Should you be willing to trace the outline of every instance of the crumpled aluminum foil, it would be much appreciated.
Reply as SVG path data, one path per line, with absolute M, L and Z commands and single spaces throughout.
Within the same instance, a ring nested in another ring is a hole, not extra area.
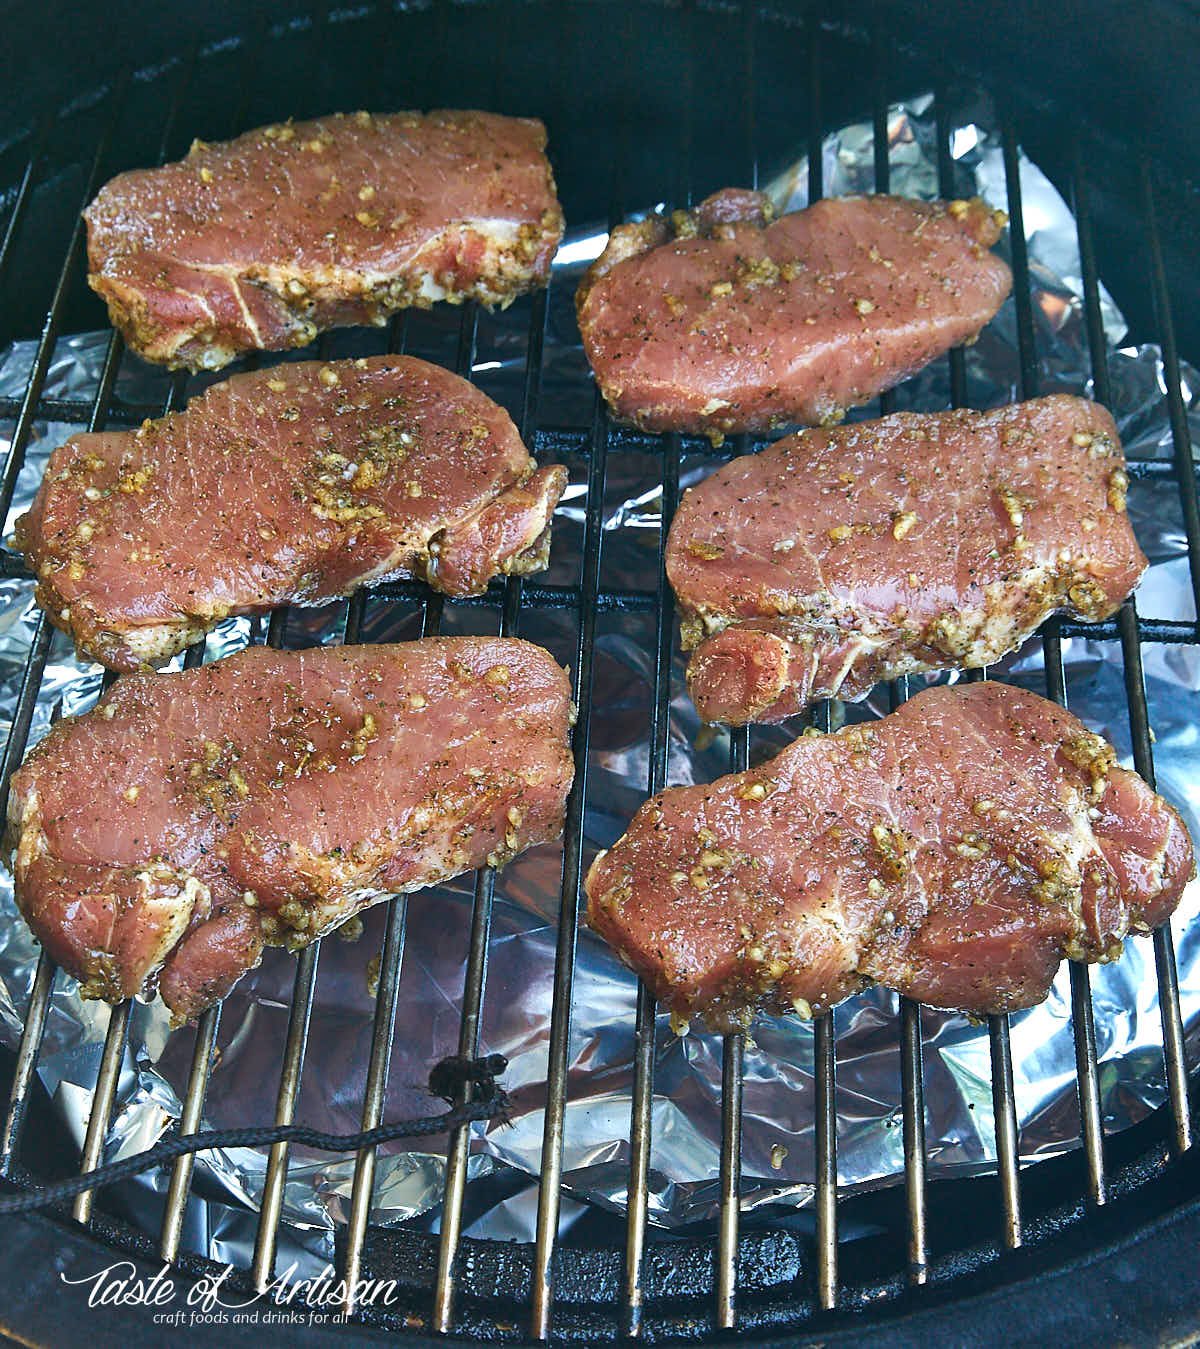
M 557 848 L 539 848 L 512 863 L 499 877 L 480 1051 L 506 1054 L 513 1125 L 474 1131 L 467 1232 L 484 1237 L 531 1239 L 541 1144 L 560 867 Z M 606 947 L 582 929 L 575 974 L 564 1170 L 566 1223 L 588 1202 L 620 1210 L 627 1186 L 635 984 Z M 431 1064 L 456 1046 L 471 904 L 470 877 L 411 897 L 385 1119 L 429 1112 L 422 1085 Z M 604 611 L 598 621 L 586 837 L 591 851 L 612 845 L 646 794 L 653 664 L 653 615 Z M 662 1018 L 657 1041 L 650 1220 L 675 1230 L 716 1213 L 720 1139 L 721 1041 L 698 1031 L 677 1037 Z M 793 1019 L 760 1021 L 745 1060 L 742 1206 L 808 1204 L 814 1188 L 812 1025 Z M 875 989 L 837 1008 L 839 1166 L 843 1189 L 895 1183 L 903 1173 L 897 998 Z M 375 909 L 358 943 L 323 942 L 298 1120 L 335 1132 L 358 1128 L 373 1013 L 366 966 L 382 945 L 383 909 Z M 1120 963 L 1092 969 L 1104 1128 L 1113 1132 L 1138 1121 L 1166 1099 L 1151 944 L 1135 938 Z M 1074 222 L 1065 203 L 1035 164 L 1020 159 L 1042 391 L 1091 391 Z M 928 1162 L 932 1178 L 987 1171 L 996 1161 L 987 1032 L 962 1017 L 924 1011 Z M 271 1119 L 295 963 L 275 950 L 226 999 L 204 1120 L 214 1128 Z M 1045 1004 L 1011 1020 L 1022 1160 L 1032 1162 L 1079 1146 L 1068 976 L 1064 968 Z M 177 1119 L 194 1037 L 170 1031 L 159 1003 L 135 1006 L 107 1160 L 145 1149 Z M 1200 838 L 1200 660 L 1196 647 L 1146 645 L 1144 657 L 1159 786 Z M 609 455 L 602 584 L 653 589 L 659 526 L 660 458 L 622 450 Z M 217 1259 L 246 1263 L 266 1164 L 261 1152 L 237 1150 L 198 1157 L 184 1244 Z M 587 426 L 593 395 L 571 309 L 572 281 L 606 241 L 600 228 L 571 232 L 558 257 L 548 325 L 541 426 Z M 81 1140 L 109 1014 L 58 976 L 38 1072 L 64 1121 Z M 1133 482 L 1129 510 L 1152 566 L 1138 595 L 1143 616 L 1194 619 L 1179 497 L 1170 478 Z M 1102 299 L 1115 413 L 1130 458 L 1172 456 L 1160 351 L 1122 345 L 1125 323 L 1107 294 Z M 286 1258 L 317 1265 L 332 1252 L 332 1225 L 346 1216 L 353 1161 L 294 1152 L 284 1202 Z M 1119 645 L 1073 639 L 1063 643 L 1071 708 L 1131 760 Z M 435 1214 L 443 1186 L 444 1140 L 382 1150 L 371 1216 L 381 1224 Z M 932 102 L 926 95 L 890 109 L 891 191 L 926 198 L 938 195 Z M 519 412 L 528 301 L 480 318 L 475 380 L 492 396 Z M 1004 171 L 994 115 L 981 105 L 954 118 L 955 189 L 1005 207 Z M 987 407 L 1019 398 L 1016 329 L 1011 299 L 967 355 L 970 404 Z M 38 951 L 0 881 L 0 1038 L 16 1045 Z M 670 723 L 669 782 L 707 781 L 728 770 L 727 736 L 701 747 L 677 652 Z M 0 581 L 0 710 L 11 715 L 35 619 L 29 582 Z M 84 710 L 99 690 L 99 670 L 79 665 L 56 635 L 36 711 L 31 744 L 55 713 Z M 1200 1050 L 1200 886 L 1190 885 L 1174 921 L 1189 1055 Z M 846 127 L 824 141 L 824 180 L 831 194 L 873 190 L 871 127 Z M 46 395 L 91 397 L 99 380 L 107 333 L 60 340 Z M 557 523 L 549 581 L 577 583 L 587 467 L 576 457 Z M 411 318 L 408 350 L 452 366 L 459 316 L 450 310 Z M 574 617 L 561 611 L 526 611 L 520 632 L 570 662 L 575 644 Z M 48 453 L 72 428 L 38 424 L 5 533 L 34 492 Z M 933 410 L 949 404 L 948 364 L 941 360 L 897 391 L 900 407 Z M 161 402 L 170 377 L 126 359 L 116 393 L 125 402 Z M 368 609 L 366 634 L 372 641 L 416 636 L 417 609 L 376 605 Z M 288 644 L 338 640 L 342 608 L 335 606 L 294 617 Z M 120 1188 L 121 1203 L 152 1230 L 166 1177 L 161 1173 Z M 21 342 L 0 356 L 0 395 L 21 396 L 34 344 Z M 1041 692 L 1046 686 L 1036 638 L 997 672 Z M 782 209 L 806 203 L 807 163 L 801 160 L 767 189 Z M 443 631 L 494 631 L 495 613 L 447 605 Z M 209 639 L 209 659 L 244 644 L 253 625 L 234 620 Z M 752 757 L 768 758 L 795 735 L 790 727 L 756 729 Z M 1193 437 L 1200 438 L 1200 374 L 1183 370 Z M 719 462 L 709 453 L 688 453 L 682 476 L 692 483 Z M 359 354 L 370 335 L 336 337 L 334 355 Z M 852 718 L 883 714 L 885 698 L 844 710 Z

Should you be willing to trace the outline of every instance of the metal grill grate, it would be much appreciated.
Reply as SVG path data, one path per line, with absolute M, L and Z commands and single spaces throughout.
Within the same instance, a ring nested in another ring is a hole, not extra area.
M 598 396 L 589 426 L 541 428 L 539 414 L 548 296 L 532 301 L 519 430 L 538 457 L 582 456 L 587 465 L 581 580 L 572 586 L 508 580 L 471 603 L 496 614 L 499 633 L 513 636 L 530 609 L 566 609 L 579 618 L 573 692 L 580 711 L 574 735 L 575 783 L 567 806 L 547 1082 L 547 1097 L 528 1328 L 536 1339 L 551 1335 L 560 1206 L 573 971 L 579 916 L 597 615 L 618 608 L 655 614 L 655 653 L 648 791 L 666 786 L 674 609 L 661 552 L 678 498 L 684 440 L 676 435 L 653 437 L 612 426 Z M 187 377 L 175 378 L 163 406 L 113 405 L 124 344 L 113 334 L 94 397 L 86 401 L 42 397 L 69 295 L 82 281 L 82 223 L 74 223 L 22 399 L 0 401 L 0 416 L 16 419 L 10 448 L 0 471 L 0 503 L 7 511 L 35 422 L 50 419 L 98 430 L 111 420 L 129 423 L 182 406 Z M 602 511 L 609 455 L 650 450 L 662 458 L 662 511 L 656 589 L 622 590 L 601 585 Z M 646 1326 L 648 1190 L 655 1049 L 655 1002 L 643 986 L 637 1001 L 627 1234 L 619 1308 L 609 1332 L 637 1337 Z M 1174 444 L 1174 462 L 1131 462 L 1131 477 L 1174 473 L 1182 498 L 1193 586 L 1200 613 L 1200 514 L 1151 175 L 1141 176 L 1146 269 L 1156 307 Z M 1091 625 L 1054 621 L 1043 630 L 1048 695 L 1065 704 L 1063 637 L 1120 640 L 1137 770 L 1153 784 L 1154 770 L 1141 660 L 1141 642 L 1196 642 L 1196 623 L 1141 617 L 1131 599 L 1112 622 Z M 815 1308 L 839 1305 L 835 1015 L 826 1012 L 815 1026 Z M 710 1275 L 713 1325 L 731 1329 L 739 1322 L 739 1161 L 745 1036 L 724 1040 L 720 1208 Z M 904 999 L 900 1019 L 908 1281 L 920 1285 L 929 1277 L 920 1007 Z M 1014 1249 L 1023 1243 L 1022 1193 L 1008 1020 L 994 1016 L 989 1022 L 999 1175 L 998 1244 Z M 1087 1202 L 1103 1206 L 1108 1193 L 1088 969 L 1072 966 L 1071 985 Z M 405 936 L 406 898 L 390 900 L 361 1118 L 364 1130 L 380 1122 L 388 1073 Z M 454 1328 L 469 1137 L 464 1126 L 450 1139 L 429 1324 L 440 1332 Z M 1173 1151 L 1182 1154 L 1193 1141 L 1172 935 L 1165 927 L 1154 934 Z M 55 970 L 44 954 L 37 967 L 0 1147 L 0 1178 L 18 1176 L 18 1153 Z M 1023 398 L 1040 392 L 1014 128 L 1006 122 L 1004 140 Z M 476 876 L 458 1053 L 475 1053 L 487 979 L 495 874 L 486 869 Z M 293 1121 L 321 952 L 318 943 L 298 956 L 274 1122 Z M 742 181 L 757 184 L 755 74 L 762 32 L 773 17 L 749 2 L 728 16 L 740 50 Z M 1109 398 L 1087 175 L 1077 150 L 1072 177 L 1096 396 Z M 83 1173 L 97 1166 L 109 1128 L 129 1023 L 129 1003 L 112 1010 L 81 1162 Z M 24 752 L 52 635 L 44 616 L 37 621 L 13 725 L 0 765 L 0 808 L 7 804 L 8 779 Z M 811 199 L 821 196 L 823 27 L 814 14 L 802 27 Z M 279 1143 L 270 1154 L 250 1275 L 259 1288 L 272 1277 L 289 1147 Z M 379 586 L 348 604 L 344 641 L 360 641 L 366 602 L 423 606 L 422 633 L 438 631 L 445 601 L 416 582 Z M 0 282 L 4 281 L 56 119 L 52 113 L 36 129 L 0 243 Z M 888 190 L 887 100 L 889 73 L 885 35 L 877 28 L 868 39 L 877 190 Z M 357 1156 L 342 1270 L 351 1286 L 362 1265 L 375 1164 L 372 1151 Z M 199 1020 L 180 1129 L 184 1134 L 198 1128 L 219 1026 L 219 1006 Z M 113 85 L 80 203 L 86 204 L 106 175 L 132 78 L 127 71 Z M 159 1245 L 164 1259 L 178 1258 L 192 1162 L 185 1157 L 172 1169 Z M 690 202 L 694 128 L 686 116 L 680 121 L 674 199 Z M 173 79 L 174 98 L 161 136 L 160 159 L 173 149 L 179 109 L 198 59 L 194 53 Z M 952 169 L 945 89 L 936 92 L 940 186 L 950 194 Z M 476 312 L 463 310 L 455 369 L 469 377 L 475 349 Z M 230 131 L 245 124 L 261 36 L 245 45 L 244 89 Z M 963 355 L 948 356 L 953 405 L 967 401 Z M 745 730 L 731 736 L 731 769 L 747 766 L 751 735 Z M 384 5 L 366 21 L 386 32 L 409 16 Z M 400 316 L 388 329 L 388 350 L 404 350 L 408 323 Z M 612 133 L 626 156 L 634 133 L 633 111 Z M 286 614 L 273 614 L 265 640 L 275 647 L 284 642 Z M 0 561 L 4 576 L 25 576 L 22 558 L 6 551 Z M 92 1194 L 77 1199 L 73 1216 L 90 1221 Z M 760 441 L 740 436 L 728 452 L 752 453 Z M 627 204 L 613 193 L 609 219 L 619 221 Z M 318 53 L 326 15 L 310 23 Z M 829 729 L 830 707 L 816 710 L 815 723 Z M 897 704 L 909 691 L 902 680 L 892 691 Z M 204 659 L 199 646 L 188 653 L 189 667 Z

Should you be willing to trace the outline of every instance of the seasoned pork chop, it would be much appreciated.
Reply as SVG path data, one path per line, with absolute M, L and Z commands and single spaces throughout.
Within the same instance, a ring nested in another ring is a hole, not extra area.
M 577 291 L 576 304 L 584 346 L 605 398 L 618 418 L 650 431 L 704 432 L 719 442 L 724 433 L 768 430 L 791 423 L 826 425 L 903 380 L 955 345 L 973 340 L 1005 299 L 1012 282 L 1008 266 L 987 251 L 999 236 L 1005 219 L 979 200 L 927 203 L 886 196 L 829 199 L 771 222 L 771 203 L 759 193 L 725 190 L 694 209 L 618 227 Z
M 16 539 L 37 579 L 37 600 L 83 651 L 114 669 L 130 670 L 168 658 L 231 614 L 261 612 L 281 603 L 319 604 L 379 579 L 419 575 L 451 596 L 479 593 L 497 573 L 525 574 L 546 566 L 551 516 L 567 479 L 563 467 L 536 469 L 507 413 L 462 378 L 413 357 L 377 357 L 330 363 L 302 362 L 232 377 L 176 413 L 132 431 L 76 435 L 53 452 L 32 509 L 17 522 Z
M 195 370 L 220 368 L 247 350 L 303 347 L 322 329 L 357 323 L 381 324 L 397 309 L 444 299 L 506 305 L 517 295 L 546 285 L 563 226 L 540 121 L 477 112 L 362 113 L 268 126 L 221 144 L 194 143 L 186 159 L 160 168 L 123 173 L 105 187 L 85 213 L 89 237 L 89 284 L 102 296 L 130 347 L 147 360 Z
M 122 677 L 91 712 L 56 725 L 14 776 L 8 817 L 18 905 L 53 960 L 83 981 L 83 995 L 115 1001 L 156 987 L 177 1017 L 191 1019 L 222 996 L 259 958 L 263 943 L 301 947 L 388 893 L 414 890 L 487 863 L 498 866 L 526 848 L 558 837 L 574 768 L 569 743 L 570 692 L 567 676 L 544 650 L 516 639 L 434 638 L 404 644 L 280 652 L 256 647 L 192 671 Z
M 595 862 L 587 878 L 589 923 L 680 1017 L 701 1016 L 715 1029 L 746 1023 L 754 1009 L 811 1015 L 874 981 L 935 1006 L 981 1014 L 1026 1008 L 1044 999 L 1063 955 L 1080 961 L 1115 960 L 1129 931 L 1145 931 L 1168 919 L 1193 871 L 1192 845 L 1178 813 L 1132 773 L 1116 765 L 1112 748 L 1055 704 L 1005 685 L 984 683 L 923 691 L 883 720 L 825 736 L 806 736 L 759 768 L 703 786 L 667 790 L 643 805 L 623 838 Z
M 684 495 L 669 536 L 666 565 L 680 603 L 684 649 L 695 648 L 688 667 L 689 690 L 704 720 L 716 722 L 778 721 L 822 697 L 862 698 L 878 681 L 920 671 L 986 665 L 1015 649 L 1052 613 L 1063 610 L 1086 622 L 1111 617 L 1148 565 L 1125 514 L 1125 464 L 1115 425 L 1103 407 L 1078 397 L 1054 396 L 987 412 L 903 413 L 842 428 L 802 432 L 728 464 Z

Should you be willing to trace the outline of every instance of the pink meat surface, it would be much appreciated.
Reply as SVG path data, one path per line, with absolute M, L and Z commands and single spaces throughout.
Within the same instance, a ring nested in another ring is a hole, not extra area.
M 526 574 L 546 566 L 551 518 L 568 476 L 564 467 L 536 468 L 507 413 L 472 385 L 442 368 L 408 357 L 378 357 L 328 363 L 302 362 L 235 376 L 213 387 L 183 411 L 131 431 L 76 435 L 53 452 L 32 509 L 17 522 L 16 539 L 36 577 L 38 601 L 83 651 L 112 668 L 127 671 L 166 659 L 232 614 L 261 612 L 282 603 L 319 604 L 385 578 L 419 576 L 450 595 L 478 594 L 495 574 Z
M 32 752 L 13 780 L 8 817 L 18 906 L 51 958 L 82 981 L 84 995 L 115 1001 L 158 987 L 176 1017 L 193 1019 L 258 962 L 263 943 L 301 947 L 389 893 L 415 890 L 482 865 L 500 865 L 528 847 L 558 838 L 574 768 L 569 744 L 570 692 L 566 674 L 542 648 L 511 638 L 433 638 L 404 644 L 283 652 L 256 647 L 188 672 L 124 676 L 89 713 L 60 722 Z
M 771 222 L 771 204 L 759 193 L 726 189 L 693 210 L 619 227 L 578 288 L 576 305 L 584 346 L 605 398 L 618 418 L 650 431 L 704 432 L 719 441 L 725 433 L 767 430 L 792 423 L 826 425 L 917 371 L 953 346 L 973 340 L 998 309 L 1012 285 L 1008 266 L 987 251 L 1000 235 L 1005 218 L 977 200 L 927 203 L 888 196 L 829 199 Z
M 747 1023 L 755 1009 L 811 1015 L 874 981 L 930 1005 L 978 1014 L 1017 1010 L 1041 1002 L 1064 955 L 1080 961 L 1115 960 L 1129 931 L 1146 931 L 1168 919 L 1194 870 L 1191 842 L 1178 813 L 1135 775 L 1116 765 L 1112 748 L 1057 705 L 1006 685 L 985 683 L 924 691 L 879 722 L 799 739 L 771 762 L 706 786 L 669 789 L 644 804 L 622 839 L 596 860 L 587 877 L 588 922 L 680 1017 L 702 1016 L 714 1030 Z
M 479 112 L 439 111 L 428 113 L 334 115 L 308 122 L 271 125 L 219 144 L 194 143 L 186 159 L 155 169 L 126 172 L 107 184 L 87 210 L 90 285 L 106 300 L 112 320 L 138 355 L 173 368 L 219 369 L 244 351 L 304 346 L 322 329 L 350 324 L 380 324 L 401 307 L 476 299 L 493 306 L 546 284 L 564 225 L 539 121 Z
M 1135 586 L 1147 565 L 1125 511 L 1126 466 L 1113 418 L 1098 404 L 1062 394 L 985 412 L 903 413 L 842 428 L 806 431 L 727 464 L 684 495 L 670 532 L 666 566 L 679 601 L 691 696 L 706 721 L 734 723 L 781 720 L 820 698 L 861 699 L 878 681 L 920 671 L 988 665 L 1019 646 L 1050 615 L 1061 610 L 1087 622 L 1109 618 Z

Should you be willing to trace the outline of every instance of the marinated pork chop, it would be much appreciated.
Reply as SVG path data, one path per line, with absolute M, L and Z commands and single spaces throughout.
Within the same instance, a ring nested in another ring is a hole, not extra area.
M 917 371 L 951 347 L 974 339 L 1006 298 L 1012 281 L 1007 265 L 987 251 L 1000 235 L 1005 217 L 978 200 L 927 203 L 886 196 L 828 199 L 773 221 L 770 200 L 755 192 L 725 190 L 694 209 L 618 227 L 577 291 L 576 304 L 584 346 L 605 398 L 617 417 L 647 431 L 705 432 L 718 442 L 725 433 L 768 430 L 791 423 L 826 425 Z
M 517 295 L 546 285 L 563 228 L 541 122 L 480 112 L 335 115 L 304 123 L 271 125 L 222 144 L 194 143 L 186 159 L 161 168 L 123 173 L 107 185 L 85 213 L 89 237 L 89 284 L 107 301 L 111 320 L 139 356 L 176 368 L 218 369 L 246 350 L 292 348 L 308 344 L 321 329 L 357 323 L 381 324 L 397 309 L 444 299 L 506 305 Z
M 984 413 L 895 414 L 878 421 L 801 433 L 726 465 L 684 495 L 669 536 L 666 566 L 680 602 L 683 648 L 695 648 L 687 670 L 690 693 L 703 719 L 712 722 L 778 721 L 822 697 L 862 698 L 878 681 L 920 671 L 986 665 L 1015 649 L 1052 613 L 1065 610 L 1080 620 L 1100 621 L 1116 611 L 1148 565 L 1125 513 L 1126 473 L 1117 430 L 1107 410 L 1085 399 L 1053 396 Z
M 589 923 L 679 1016 L 701 1015 L 715 1029 L 746 1023 L 755 1009 L 811 1015 L 874 981 L 934 1006 L 980 1014 L 1021 1009 L 1043 1000 L 1063 956 L 1082 961 L 1115 960 L 1127 931 L 1145 931 L 1169 918 L 1193 869 L 1191 843 L 1179 815 L 1136 775 L 1116 765 L 1112 748 L 1057 705 L 1009 686 L 985 683 L 923 691 L 883 720 L 827 736 L 803 737 L 769 763 L 708 785 L 668 790 L 643 805 L 622 840 L 596 860 L 587 878 Z
M 231 614 L 261 612 L 281 603 L 319 604 L 379 579 L 416 575 L 452 596 L 478 593 L 496 573 L 526 574 L 546 566 L 551 516 L 567 479 L 563 467 L 536 469 L 507 413 L 469 383 L 438 367 L 407 356 L 324 363 L 303 362 L 236 376 L 210 389 L 184 411 L 129 431 L 77 435 L 53 452 L 32 509 L 17 522 L 15 537 L 37 579 L 37 600 L 83 651 L 113 669 L 130 670 L 168 658 Z
M 114 1001 L 158 987 L 178 1018 L 194 1018 L 259 961 L 263 944 L 305 945 L 388 893 L 414 890 L 487 863 L 498 866 L 532 845 L 558 838 L 572 775 L 568 677 L 544 650 L 516 639 L 434 638 L 404 644 L 280 652 L 257 647 L 192 671 L 122 677 L 90 713 L 57 724 L 14 776 L 8 817 L 18 905 L 51 958 L 83 982 L 83 995 Z

